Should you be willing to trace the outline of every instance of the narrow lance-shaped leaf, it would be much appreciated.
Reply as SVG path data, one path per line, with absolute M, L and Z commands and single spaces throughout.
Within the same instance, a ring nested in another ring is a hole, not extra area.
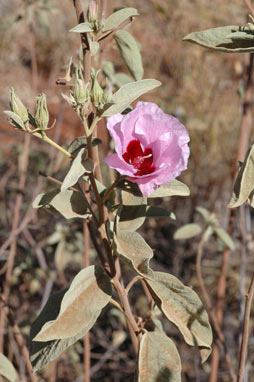
M 12 382 L 18 382 L 16 370 L 15 369 L 11 362 L 8 359 L 8 358 L 1 353 L 0 354 L 0 376 L 4 377 L 5 378 L 9 381 Z
M 44 207 L 48 208 L 52 207 L 65 217 L 66 219 L 75 218 L 81 218 L 85 219 L 91 216 L 91 215 L 87 213 L 87 205 L 85 200 L 82 194 L 79 191 L 65 190 L 61 192 L 57 189 L 50 192 L 43 194 L 38 195 L 33 202 L 33 208 L 39 208 Z
M 120 88 L 117 92 L 113 93 L 112 100 L 113 105 L 110 106 L 103 112 L 102 117 L 109 117 L 117 113 L 121 113 L 123 111 L 134 101 L 139 97 L 144 94 L 148 92 L 161 85 L 159 81 L 152 79 L 146 79 L 142 80 L 129 83 Z
M 86 328 L 86 332 L 89 331 L 96 321 L 103 307 L 107 305 L 111 297 L 111 284 L 109 279 L 100 266 L 89 266 L 79 272 L 77 276 L 73 280 L 68 290 L 62 299 L 59 313 L 56 319 L 54 320 L 47 321 L 33 340 L 36 341 L 48 341 L 58 339 L 66 339 L 77 335 Z
M 145 274 L 149 277 L 153 274 L 149 266 L 149 261 L 153 256 L 153 252 L 149 245 L 145 241 L 137 232 L 125 231 L 120 231 L 115 237 L 115 241 L 116 249 L 118 253 L 137 274 L 141 275 L 141 276 Z
M 164 334 L 157 332 L 146 332 L 142 337 L 139 350 L 136 382 L 181 382 L 181 360 L 175 345 L 173 341 Z
M 81 23 L 77 25 L 70 30 L 70 32 L 81 33 L 85 33 L 92 32 L 93 30 L 92 25 L 87 22 L 83 22 L 85 23 Z
M 7 110 L 3 112 L 11 119 L 9 119 L 9 123 L 16 128 L 20 129 L 25 130 L 25 126 L 21 118 L 16 113 Z
M 186 342 L 190 345 L 199 346 L 202 360 L 203 362 L 210 356 L 212 340 L 212 331 L 209 323 L 208 316 L 197 294 L 190 288 L 185 286 L 175 277 L 169 274 L 161 272 L 154 272 L 154 278 L 150 279 L 146 278 L 145 280 L 148 287 L 156 304 L 170 321 L 180 330 Z
M 207 222 L 211 214 L 211 212 L 205 208 L 200 206 L 198 206 L 197 208 L 196 206 L 196 211 L 201 214 L 201 215 L 205 221 L 206 222 Z
M 144 72 L 140 51 L 136 41 L 130 33 L 124 30 L 120 30 L 115 32 L 114 36 L 122 57 L 130 73 L 131 73 L 135 80 L 141 80 L 143 76 Z
M 184 225 L 178 229 L 177 230 L 174 234 L 174 239 L 177 240 L 188 239 L 198 235 L 202 232 L 202 230 L 199 224 L 193 223 L 188 224 Z
M 237 207 L 246 202 L 254 188 L 254 144 L 247 153 L 247 154 L 238 174 L 234 187 L 233 194 L 228 207 L 233 208 Z
M 222 241 L 225 246 L 234 251 L 235 247 L 234 243 L 232 239 L 229 235 L 223 228 L 219 227 L 215 227 L 214 230 L 214 232 L 218 238 Z
M 104 32 L 115 29 L 121 24 L 125 21 L 131 17 L 139 15 L 138 11 L 134 8 L 125 8 L 115 12 L 112 14 L 105 20 L 102 30 Z
M 194 32 L 189 34 L 183 38 L 184 41 L 188 41 L 202 46 L 208 48 L 221 51 L 228 52 L 249 52 L 254 51 L 254 47 L 253 32 L 248 29 L 248 27 L 244 27 L 231 25 L 232 26 L 227 26 L 215 28 L 210 29 L 198 32 Z M 241 32 L 241 38 L 239 38 L 239 32 Z

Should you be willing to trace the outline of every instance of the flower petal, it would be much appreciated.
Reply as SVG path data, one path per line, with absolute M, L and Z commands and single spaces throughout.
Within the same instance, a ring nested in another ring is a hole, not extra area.
M 129 165 L 122 159 L 116 154 L 112 154 L 104 158 L 104 162 L 108 164 L 108 166 L 117 170 L 120 174 L 129 176 L 133 176 L 134 174 L 134 170 L 133 166 Z

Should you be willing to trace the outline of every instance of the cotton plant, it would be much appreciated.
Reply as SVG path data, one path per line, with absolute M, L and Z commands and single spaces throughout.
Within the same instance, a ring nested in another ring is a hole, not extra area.
M 100 16 L 101 12 L 92 1 L 87 12 L 87 20 L 74 27 L 71 31 L 82 35 L 84 59 L 100 55 L 100 40 L 113 36 L 132 79 L 119 88 L 113 69 L 108 76 L 103 67 L 85 67 L 84 63 L 70 59 L 64 81 L 73 83 L 70 93 L 63 92 L 63 97 L 76 112 L 84 129 L 84 136 L 76 138 L 67 149 L 57 144 L 48 137 L 47 131 L 54 127 L 50 125 L 45 94 L 38 95 L 34 116 L 30 113 L 12 89 L 10 102 L 11 110 L 6 112 L 13 126 L 54 146 L 70 159 L 70 167 L 61 185 L 52 191 L 38 195 L 33 202 L 33 208 L 53 209 L 67 219 L 83 219 L 89 230 L 92 243 L 98 255 L 94 265 L 87 266 L 76 275 L 68 288 L 51 295 L 32 326 L 30 337 L 30 357 L 34 372 L 42 369 L 70 346 L 86 335 L 96 322 L 103 308 L 111 304 L 124 315 L 137 360 L 134 380 L 141 382 L 154 381 L 181 382 L 181 361 L 176 345 L 167 335 L 159 321 L 158 310 L 162 311 L 163 317 L 176 326 L 188 345 L 199 347 L 202 362 L 206 361 L 211 351 L 212 333 L 207 314 L 197 293 L 170 273 L 154 271 L 150 266 L 153 250 L 137 230 L 142 226 L 147 218 L 158 218 L 175 219 L 174 213 L 148 203 L 151 199 L 177 196 L 186 197 L 190 193 L 188 187 L 176 178 L 187 168 L 190 151 L 188 131 L 176 118 L 163 112 L 155 103 L 139 101 L 134 107 L 132 103 L 144 94 L 160 85 L 159 81 L 152 79 L 143 79 L 143 68 L 138 43 L 124 27 L 139 14 L 135 8 L 122 8 L 103 20 Z M 153 302 L 145 317 L 137 317 L 130 303 L 128 293 L 135 282 L 140 282 L 148 290 Z M 103 158 L 99 166 L 92 161 L 101 141 L 94 135 L 101 119 L 106 119 L 107 128 L 114 144 L 114 153 Z M 107 186 L 103 184 L 99 175 L 102 162 L 115 171 L 115 180 Z M 129 284 L 125 285 L 124 270 L 126 266 L 132 271 L 133 277 Z M 101 61 L 93 59 L 94 63 Z

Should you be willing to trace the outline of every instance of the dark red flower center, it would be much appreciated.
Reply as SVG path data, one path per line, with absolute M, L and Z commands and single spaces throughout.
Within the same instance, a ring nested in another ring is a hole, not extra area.
M 130 141 L 126 149 L 126 151 L 123 155 L 123 159 L 129 164 L 130 164 L 137 170 L 134 175 L 139 176 L 146 175 L 151 173 L 156 169 L 153 165 L 153 155 L 152 150 L 151 148 L 147 148 L 143 151 L 139 140 L 135 139 L 135 140 Z

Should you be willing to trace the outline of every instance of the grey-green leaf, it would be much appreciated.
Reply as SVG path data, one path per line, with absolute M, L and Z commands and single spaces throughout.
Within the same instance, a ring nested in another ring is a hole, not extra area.
M 165 197 L 170 196 L 186 196 L 190 195 L 190 191 L 187 185 L 175 179 L 169 183 L 161 186 L 156 189 L 152 194 L 147 197 L 149 198 Z
M 190 224 L 183 225 L 183 226 L 176 230 L 176 231 L 174 234 L 174 239 L 177 240 L 188 239 L 198 235 L 202 232 L 202 230 L 199 224 L 194 223 L 190 223 Z
M 87 171 L 83 164 L 83 156 L 85 152 L 85 148 L 82 148 L 78 153 L 78 154 L 73 161 L 69 170 L 63 181 L 62 185 L 61 186 L 61 191 L 67 190 L 70 186 L 71 187 L 77 183 L 80 177 L 82 177 L 85 173 Z
M 29 343 L 30 360 L 33 367 L 33 371 L 37 371 L 42 369 L 50 362 L 54 360 L 69 347 L 80 339 L 84 337 L 85 333 L 87 332 L 87 328 L 85 327 L 77 334 L 75 336 L 64 339 L 60 339 L 42 342 L 33 341 L 33 338 L 38 334 L 42 327 L 47 321 L 56 319 L 59 313 L 62 300 L 67 290 L 65 289 L 56 293 L 49 297 L 48 301 L 39 315 L 32 325 L 30 334 Z
M 183 38 L 184 41 L 188 41 L 202 46 L 208 48 L 221 51 L 228 52 L 249 52 L 254 51 L 254 41 L 252 37 L 253 33 L 246 28 L 239 26 L 230 25 L 232 26 L 227 26 L 215 28 L 210 29 L 198 32 L 194 32 L 189 34 Z M 241 32 L 241 38 L 239 38 L 239 32 Z M 245 38 L 243 35 L 244 32 Z
M 231 38 L 233 40 L 254 40 L 254 36 L 253 31 L 251 31 L 247 29 L 248 30 L 243 30 L 239 32 L 235 32 L 228 35 L 227 38 Z
M 57 189 L 45 194 L 39 194 L 33 202 L 33 207 L 35 208 L 48 207 L 52 207 L 65 217 L 66 219 L 75 218 L 81 218 L 85 219 L 91 216 L 87 212 L 87 205 L 85 200 L 82 194 L 79 191 L 65 190 L 61 192 Z
M 142 95 L 148 92 L 161 85 L 159 81 L 152 79 L 145 79 L 143 80 L 137 81 L 129 83 L 120 88 L 118 91 L 113 94 L 112 99 L 112 105 L 110 106 L 103 112 L 102 117 L 109 117 L 115 114 L 120 113 L 126 109 L 130 104 Z
M 228 206 L 229 208 L 235 208 L 241 205 L 246 202 L 254 188 L 254 144 L 248 151 L 246 155 L 245 159 L 241 167 L 236 180 L 235 183 L 232 197 Z
M 49 341 L 57 339 L 66 339 L 77 335 L 86 328 L 86 333 L 93 326 L 102 310 L 108 303 L 111 297 L 111 285 L 109 277 L 104 272 L 102 268 L 98 266 L 89 266 L 78 273 L 73 280 L 67 292 L 65 293 L 61 302 L 60 310 L 55 320 L 47 320 L 33 339 L 34 341 L 41 342 Z
M 25 130 L 25 126 L 21 118 L 16 113 L 7 110 L 3 112 L 10 118 L 9 122 L 16 128 Z
M 114 75 L 114 82 L 116 85 L 116 86 L 120 88 L 121 87 L 131 82 L 133 82 L 133 79 L 127 74 L 123 72 L 119 72 L 115 74 Z
M 201 206 L 197 206 L 196 209 L 197 212 L 200 213 L 201 217 L 202 216 L 205 221 L 206 222 L 207 222 L 211 214 L 211 212 L 205 208 Z
M 209 323 L 208 316 L 203 305 L 198 296 L 191 288 L 184 286 L 175 276 L 161 272 L 154 272 L 154 279 L 145 279 L 145 280 L 154 300 L 156 304 L 170 321 L 179 329 L 187 343 L 193 346 L 199 346 L 202 360 L 203 362 L 210 356 L 212 340 L 212 331 Z
M 132 75 L 137 81 L 142 79 L 144 72 L 140 51 L 136 41 L 130 33 L 125 30 L 120 30 L 114 33 L 114 37 L 120 51 L 122 57 L 129 71 Z
M 11 362 L 8 359 L 4 354 L 0 353 L 0 376 L 1 376 L 7 379 L 8 381 L 13 382 L 17 382 L 17 374 L 15 369 Z
M 112 14 L 106 19 L 103 27 L 102 30 L 104 32 L 115 29 L 125 21 L 131 17 L 133 17 L 139 15 L 138 11 L 134 8 L 125 8 L 115 12 Z
M 131 231 L 135 231 L 142 226 L 145 220 L 145 213 L 147 205 L 147 199 L 144 197 L 138 197 L 131 194 L 123 190 L 121 194 L 122 198 L 122 203 L 118 211 L 117 216 L 117 232 L 124 230 Z
M 116 249 L 118 253 L 128 264 L 137 274 L 143 276 L 144 274 L 151 277 L 152 273 L 151 269 L 149 268 L 149 264 L 150 260 L 153 256 L 153 251 L 150 247 L 141 236 L 137 232 L 127 231 L 120 231 L 114 238 Z
M 235 248 L 235 247 L 234 243 L 232 239 L 229 235 L 223 228 L 219 227 L 215 227 L 214 230 L 214 232 L 223 243 L 223 244 L 231 250 L 234 250 Z
M 142 337 L 140 344 L 138 359 L 137 375 L 136 380 L 138 382 L 181 382 L 181 362 L 180 357 L 174 342 L 163 333 L 155 332 L 146 332 Z
M 87 22 L 83 22 L 85 23 L 81 23 L 77 25 L 70 30 L 70 32 L 81 33 L 85 33 L 92 32 L 93 30 L 92 26 Z

